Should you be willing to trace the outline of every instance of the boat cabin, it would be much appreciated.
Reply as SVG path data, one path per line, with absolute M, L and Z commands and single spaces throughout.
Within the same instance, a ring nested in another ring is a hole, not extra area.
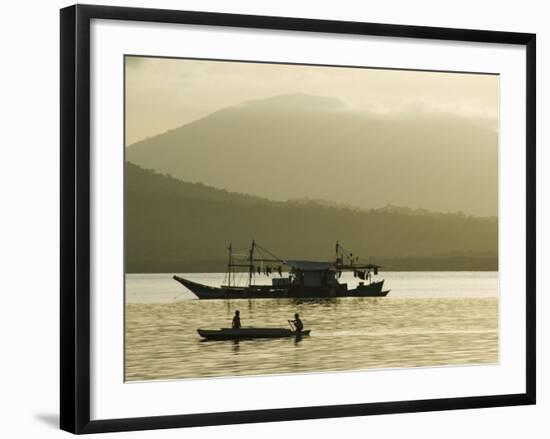
M 334 263 L 330 262 L 302 261 L 292 260 L 288 260 L 284 263 L 290 267 L 290 272 L 289 277 L 283 278 L 273 278 L 272 281 L 273 286 L 291 286 L 322 287 L 338 285 Z

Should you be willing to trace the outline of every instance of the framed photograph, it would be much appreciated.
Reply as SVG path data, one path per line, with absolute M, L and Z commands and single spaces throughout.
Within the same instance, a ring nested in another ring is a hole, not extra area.
M 61 10 L 61 428 L 74 433 L 87 433 L 535 404 L 535 34 L 197 12 L 78 5 Z

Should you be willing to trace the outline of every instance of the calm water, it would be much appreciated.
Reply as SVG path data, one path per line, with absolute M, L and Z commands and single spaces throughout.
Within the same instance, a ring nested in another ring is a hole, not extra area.
M 498 272 L 388 272 L 383 274 L 386 288 L 392 289 L 388 297 L 382 298 L 342 298 L 329 300 L 303 301 L 285 299 L 201 301 L 166 274 L 131 274 L 126 276 L 126 377 L 128 381 L 324 371 L 356 370 L 360 369 L 498 363 Z M 311 335 L 300 340 L 286 339 L 231 341 L 202 341 L 196 332 L 196 328 L 212 328 L 229 327 L 235 309 L 240 309 L 242 326 L 284 327 L 295 312 L 299 313 Z M 223 278 L 223 274 L 186 274 L 187 278 L 217 287 Z M 342 276 L 341 280 L 353 288 L 354 278 Z

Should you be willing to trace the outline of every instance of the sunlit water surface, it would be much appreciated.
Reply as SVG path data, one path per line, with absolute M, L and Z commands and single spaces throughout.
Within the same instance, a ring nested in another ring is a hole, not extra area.
M 301 301 L 289 299 L 239 300 L 199 300 L 168 274 L 130 274 L 126 275 L 125 356 L 125 375 L 127 381 L 330 371 L 359 370 L 363 369 L 498 363 L 498 272 L 388 272 L 383 274 L 386 289 L 392 290 L 385 298 L 347 298 Z M 215 329 L 229 326 L 234 312 L 239 309 L 243 326 L 270 327 L 284 327 L 297 311 L 312 335 L 301 338 L 231 341 L 203 341 L 196 332 L 197 328 Z M 219 287 L 224 274 L 183 274 L 191 280 Z M 348 275 L 340 279 L 352 288 L 357 280 Z M 257 283 L 270 281 L 259 277 Z

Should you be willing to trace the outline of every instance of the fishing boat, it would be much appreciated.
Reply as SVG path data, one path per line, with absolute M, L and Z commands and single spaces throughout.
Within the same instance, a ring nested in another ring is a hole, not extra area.
M 205 339 L 218 340 L 235 340 L 244 339 L 267 338 L 275 338 L 296 337 L 309 336 L 310 330 L 297 331 L 286 328 L 241 328 L 237 329 L 227 328 L 222 328 L 218 330 L 197 329 L 198 334 Z
M 390 292 L 383 289 L 384 280 L 374 281 L 373 276 L 379 275 L 380 265 L 360 262 L 358 257 L 344 249 L 340 243 L 336 242 L 336 255 L 334 260 L 325 262 L 283 259 L 276 256 L 253 240 L 251 247 L 245 255 L 234 253 L 231 243 L 228 247 L 229 256 L 225 278 L 220 287 L 214 287 L 195 282 L 177 275 L 172 277 L 192 292 L 200 299 L 243 299 L 294 298 L 298 299 L 352 297 L 384 297 Z M 347 283 L 339 283 L 342 272 L 352 272 L 359 282 L 355 288 L 349 289 Z M 270 285 L 256 284 L 256 277 L 261 275 L 272 277 Z M 237 285 L 237 275 L 247 273 L 248 283 L 243 286 Z

